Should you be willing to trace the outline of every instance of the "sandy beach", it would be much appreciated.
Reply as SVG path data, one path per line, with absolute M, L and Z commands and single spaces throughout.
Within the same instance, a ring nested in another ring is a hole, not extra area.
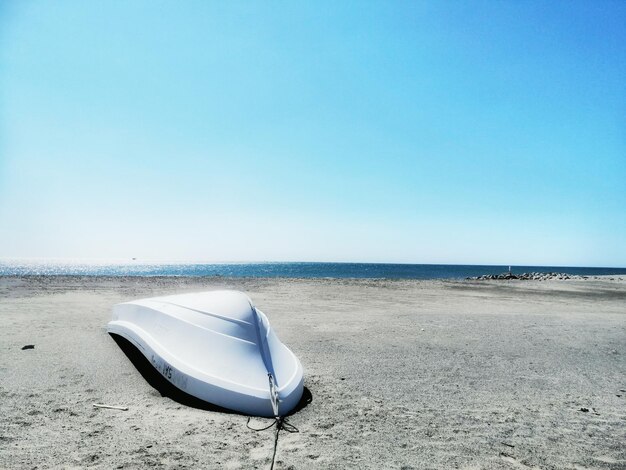
M 254 432 L 246 427 L 247 417 L 183 404 L 153 388 L 104 329 L 115 303 L 149 296 L 232 287 L 246 292 L 267 315 L 282 341 L 300 358 L 305 370 L 305 385 L 310 397 L 289 420 L 301 432 L 280 434 L 275 468 L 525 469 L 626 469 L 626 279 L 621 277 L 560 281 L 394 281 L 384 280 L 185 278 L 0 277 L 0 468 L 269 468 L 273 447 L 274 431 Z M 124 406 L 128 411 L 93 408 L 94 403 Z M 260 427 L 270 421 L 254 418 L 251 424 Z

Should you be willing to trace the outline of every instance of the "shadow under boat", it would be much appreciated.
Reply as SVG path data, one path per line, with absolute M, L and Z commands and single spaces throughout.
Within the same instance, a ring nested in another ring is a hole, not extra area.
M 159 392 L 161 396 L 169 398 L 178 403 L 183 405 L 202 410 L 233 414 L 242 414 L 235 411 L 214 405 L 191 395 L 179 389 L 166 379 L 154 368 L 150 362 L 131 342 L 119 335 L 109 333 L 120 348 L 149 385 Z M 305 386 L 300 400 L 294 409 L 289 412 L 286 416 L 290 416 L 300 411 L 310 404 L 313 401 L 311 391 Z

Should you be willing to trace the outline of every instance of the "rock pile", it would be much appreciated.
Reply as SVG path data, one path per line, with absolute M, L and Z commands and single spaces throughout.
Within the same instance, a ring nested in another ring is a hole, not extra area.
M 557 280 L 580 279 L 587 279 L 587 276 L 580 276 L 570 275 L 566 273 L 562 273 L 550 272 L 551 273 L 539 272 L 523 273 L 518 275 L 507 272 L 502 274 L 492 275 L 484 275 L 476 277 L 467 277 L 466 280 L 537 280 L 541 281 L 548 280 Z

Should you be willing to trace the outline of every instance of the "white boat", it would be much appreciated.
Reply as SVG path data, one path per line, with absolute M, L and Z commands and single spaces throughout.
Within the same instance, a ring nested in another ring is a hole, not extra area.
M 129 340 L 167 380 L 179 389 L 195 397 L 218 406 L 250 415 L 271 417 L 287 415 L 298 403 L 303 393 L 303 369 L 298 359 L 277 337 L 264 314 L 254 306 L 248 296 L 240 292 L 223 290 L 200 293 L 176 295 L 139 300 L 119 304 L 113 307 L 113 320 L 107 324 L 107 331 Z

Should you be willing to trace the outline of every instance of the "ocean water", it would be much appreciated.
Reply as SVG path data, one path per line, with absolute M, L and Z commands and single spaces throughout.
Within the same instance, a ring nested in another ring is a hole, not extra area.
M 211 276 L 238 277 L 334 278 L 373 278 L 396 279 L 456 279 L 487 274 L 499 274 L 508 271 L 509 266 L 481 265 L 394 264 L 370 263 L 355 263 L 287 262 L 197 264 L 185 263 L 143 263 L 138 261 L 121 263 L 98 263 L 55 261 L 0 261 L 0 276 L 47 275 L 125 276 L 188 276 L 192 277 Z M 517 275 L 526 272 L 560 272 L 576 275 L 626 275 L 626 268 L 531 266 L 512 266 L 512 272 Z

